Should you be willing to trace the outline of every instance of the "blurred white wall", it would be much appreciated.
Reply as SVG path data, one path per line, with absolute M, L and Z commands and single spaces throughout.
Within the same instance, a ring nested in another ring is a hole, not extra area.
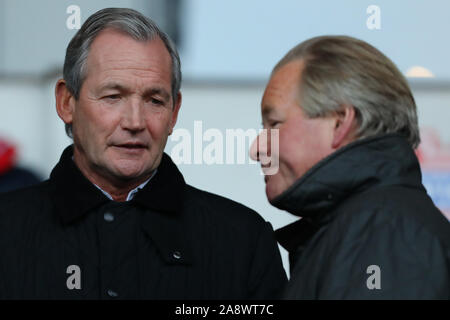
M 446 0 L 322 0 L 244 0 L 185 0 L 184 4 L 183 17 L 184 21 L 182 51 L 186 74 L 196 79 L 201 78 L 256 79 L 265 77 L 270 71 L 273 65 L 293 46 L 310 37 L 327 34 L 341 34 L 353 36 L 366 41 L 377 47 L 395 62 L 401 71 L 406 72 L 412 66 L 419 65 L 431 70 L 438 78 L 450 80 L 450 66 L 447 62 L 450 51 L 450 44 L 447 40 L 450 27 L 448 16 L 450 9 L 450 1 Z M 380 29 L 369 29 L 366 24 L 368 19 L 374 12 L 366 13 L 370 5 L 375 5 L 379 8 Z
M 67 8 L 72 5 L 77 5 L 80 9 L 81 24 L 96 11 L 106 7 L 131 7 L 147 14 L 150 10 L 155 13 L 154 19 L 158 22 L 158 6 L 152 6 L 152 3 L 159 3 L 161 0 L 97 0 L 93 1 L 87 0 L 41 0 L 37 1 L 23 0 L 0 0 L 0 74 L 42 75 L 50 70 L 60 69 L 63 63 L 66 48 L 70 40 L 78 30 L 67 28 L 66 21 L 72 15 L 67 13 Z

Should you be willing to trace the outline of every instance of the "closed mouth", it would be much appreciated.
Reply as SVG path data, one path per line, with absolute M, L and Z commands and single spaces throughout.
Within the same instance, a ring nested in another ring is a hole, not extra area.
M 271 162 L 267 163 L 269 164 L 261 164 L 261 169 L 265 176 L 265 178 L 264 178 L 267 183 L 268 176 L 271 174 L 268 174 L 268 170 L 269 171 L 272 169 L 271 164 Z
M 139 143 L 127 143 L 123 144 L 115 145 L 117 147 L 129 149 L 143 149 L 147 148 L 147 146 L 143 144 Z

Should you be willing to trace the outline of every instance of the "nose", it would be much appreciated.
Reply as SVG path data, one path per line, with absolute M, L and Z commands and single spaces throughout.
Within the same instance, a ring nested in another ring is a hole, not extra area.
M 142 131 L 145 127 L 145 120 L 143 107 L 143 102 L 136 99 L 130 99 L 130 102 L 123 107 L 125 107 L 123 113 L 121 125 L 123 129 L 128 131 L 137 132 Z
M 251 159 L 255 161 L 259 161 L 259 153 L 258 146 L 259 134 L 252 143 L 249 154 Z
M 267 156 L 268 152 L 268 147 L 267 130 L 265 129 L 260 132 L 260 133 L 253 142 L 250 148 L 250 158 L 255 161 L 261 161 L 261 157 L 263 157 Z

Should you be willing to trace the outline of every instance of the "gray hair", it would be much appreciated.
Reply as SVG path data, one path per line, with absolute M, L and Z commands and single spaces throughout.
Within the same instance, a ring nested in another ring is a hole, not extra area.
M 150 41 L 159 38 L 163 41 L 171 57 L 172 65 L 172 78 L 171 87 L 173 100 L 175 104 L 177 94 L 180 90 L 182 77 L 181 72 L 181 65 L 179 55 L 174 44 L 167 34 L 160 30 L 156 24 L 150 19 L 135 10 L 124 8 L 107 8 L 98 11 L 89 17 L 72 39 L 68 45 L 65 58 L 63 74 L 66 85 L 70 93 L 78 100 L 83 82 L 87 73 L 86 66 L 86 62 L 91 45 L 100 32 L 106 29 L 115 29 L 128 35 L 138 41 Z M 66 132 L 68 136 L 72 138 L 72 124 L 66 124 Z
M 358 139 L 369 137 L 385 133 L 399 133 L 404 135 L 412 147 L 416 148 L 420 142 L 416 105 L 411 91 L 405 78 L 390 59 L 374 47 L 363 41 L 348 36 L 322 36 L 309 39 L 290 50 L 275 67 L 272 74 L 285 64 L 295 60 L 303 60 L 304 66 L 299 85 L 299 95 L 301 107 L 309 118 L 322 117 L 336 112 L 345 104 L 353 106 L 355 110 L 358 127 L 356 134 Z

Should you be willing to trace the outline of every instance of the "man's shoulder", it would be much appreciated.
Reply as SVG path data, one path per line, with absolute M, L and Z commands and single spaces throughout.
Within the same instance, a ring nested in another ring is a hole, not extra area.
M 220 220 L 225 219 L 231 223 L 235 223 L 262 224 L 266 221 L 254 210 L 236 201 L 230 199 L 207 191 L 201 190 L 190 185 L 186 185 L 186 204 L 193 207 L 195 211 L 204 213 L 215 217 Z
M 310 260 L 312 264 L 320 260 L 324 266 L 321 270 L 329 280 L 324 285 L 321 295 L 323 299 L 362 298 L 366 299 L 381 298 L 389 299 L 396 298 L 436 298 L 447 294 L 442 283 L 448 281 L 448 265 L 450 250 L 450 231 L 449 222 L 435 206 L 424 190 L 419 188 L 408 188 L 401 186 L 380 186 L 359 194 L 352 195 L 337 208 L 336 215 L 321 235 L 320 246 L 310 248 L 311 255 Z M 384 284 L 383 291 L 367 290 L 366 282 L 370 274 L 367 267 L 374 265 L 379 266 Z M 346 279 L 346 281 L 336 281 L 332 279 Z M 426 274 L 427 270 L 433 270 L 431 274 Z M 423 291 L 416 291 L 419 287 Z
M 418 188 L 409 188 L 401 186 L 381 186 L 351 197 L 339 208 L 342 223 L 354 228 L 365 228 L 369 226 L 377 227 L 380 231 L 384 229 L 396 229 L 399 236 L 410 235 L 412 240 L 419 232 L 437 238 L 450 247 L 450 223 L 434 204 L 424 189 Z

